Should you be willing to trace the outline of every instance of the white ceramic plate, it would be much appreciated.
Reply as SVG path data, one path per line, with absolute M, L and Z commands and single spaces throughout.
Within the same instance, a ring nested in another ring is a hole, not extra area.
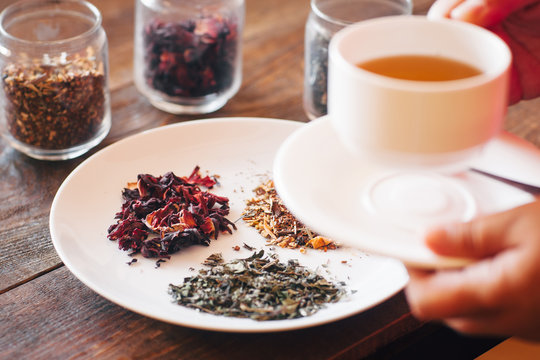
M 323 117 L 308 124 L 294 132 L 283 144 L 276 155 L 274 167 L 274 181 L 277 190 L 288 209 L 309 227 L 322 234 L 332 237 L 342 243 L 368 252 L 398 259 L 410 265 L 428 268 L 434 268 L 462 266 L 471 260 L 437 256 L 424 245 L 422 232 L 412 231 L 399 226 L 394 226 L 400 219 L 382 219 L 370 213 L 362 203 L 364 190 L 386 170 L 352 156 L 339 141 L 328 117 Z M 473 172 L 467 172 L 458 177 L 453 177 L 452 181 L 473 195 L 478 214 L 486 214 L 511 208 L 532 201 L 533 196 L 525 192 Z M 499 159 L 503 162 L 511 160 Z
M 262 236 L 241 221 L 237 222 L 238 230 L 231 235 L 222 234 L 207 247 L 195 246 L 174 254 L 170 260 L 155 269 L 155 260 L 139 257 L 138 262 L 129 266 L 127 253 L 118 249 L 118 243 L 107 239 L 107 231 L 121 205 L 121 191 L 127 182 L 134 181 L 139 173 L 160 175 L 172 170 L 177 176 L 188 176 L 196 165 L 201 166 L 201 172 L 220 175 L 220 185 L 210 191 L 230 198 L 231 214 L 227 217 L 233 221 L 240 217 L 247 199 L 253 197 L 252 189 L 271 177 L 272 162 L 279 145 L 295 130 L 301 127 L 301 123 L 283 120 L 252 118 L 226 118 L 194 121 L 158 128 L 127 138 L 100 151 L 85 161 L 70 174 L 61 186 L 53 202 L 50 217 L 50 227 L 53 243 L 61 259 L 74 275 L 97 293 L 113 302 L 138 313 L 160 320 L 189 327 L 232 332 L 261 332 L 290 330 L 322 324 L 347 317 L 367 309 L 387 299 L 405 286 L 408 276 L 401 262 L 391 259 L 367 255 L 348 247 L 326 252 L 309 250 L 303 255 L 297 250 L 275 249 L 282 260 L 297 258 L 301 264 L 317 270 L 330 279 L 347 282 L 347 289 L 357 291 L 346 299 L 328 306 L 312 316 L 290 320 L 261 321 L 215 316 L 173 304 L 167 292 L 169 283 L 180 284 L 185 277 L 197 274 L 203 260 L 211 254 L 221 252 L 226 260 L 251 256 L 252 252 L 245 249 L 234 251 L 232 246 L 247 244 L 253 247 L 268 249 Z

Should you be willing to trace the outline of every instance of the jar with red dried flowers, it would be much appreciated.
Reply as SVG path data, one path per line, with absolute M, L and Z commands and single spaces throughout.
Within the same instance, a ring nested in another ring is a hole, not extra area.
M 176 114 L 196 114 L 213 112 L 224 106 L 240 87 L 242 72 L 241 42 L 245 11 L 245 0 L 177 0 L 173 1 L 157 0 L 136 0 L 134 72 L 135 83 L 140 92 L 156 107 L 164 111 Z

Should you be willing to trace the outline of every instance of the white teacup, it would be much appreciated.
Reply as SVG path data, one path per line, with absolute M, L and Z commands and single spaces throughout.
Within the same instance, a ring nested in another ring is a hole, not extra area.
M 434 21 L 420 16 L 399 16 L 369 20 L 347 27 L 336 34 L 330 43 L 329 51 L 328 112 L 334 127 L 345 145 L 354 153 L 384 160 L 386 164 L 446 166 L 462 162 L 500 131 L 507 108 L 509 73 L 511 54 L 505 43 L 493 33 L 478 26 L 451 20 Z M 398 79 L 381 75 L 359 68 L 358 64 L 374 59 L 400 55 L 431 55 L 456 60 L 479 69 L 481 74 L 462 79 L 446 81 L 418 81 Z

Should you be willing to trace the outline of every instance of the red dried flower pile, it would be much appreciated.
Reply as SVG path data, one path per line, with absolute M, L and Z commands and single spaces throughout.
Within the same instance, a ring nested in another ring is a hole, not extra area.
M 136 184 L 129 184 L 122 192 L 123 202 L 121 211 L 116 214 L 117 223 L 110 226 L 108 230 L 108 238 L 112 241 L 118 240 L 119 248 L 126 251 L 131 250 L 131 254 L 141 253 L 145 258 L 166 258 L 184 248 L 196 244 L 208 246 L 212 238 L 217 239 L 219 232 L 225 232 L 232 233 L 232 229 L 236 229 L 235 225 L 225 217 L 229 212 L 228 198 L 220 196 L 201 190 L 200 186 L 210 189 L 216 184 L 216 180 L 208 176 L 201 177 L 199 166 L 196 166 L 189 177 L 179 177 L 170 172 L 158 177 L 147 174 L 139 174 Z

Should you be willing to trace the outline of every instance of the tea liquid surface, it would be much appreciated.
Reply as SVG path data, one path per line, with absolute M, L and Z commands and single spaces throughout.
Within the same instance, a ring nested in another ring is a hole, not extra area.
M 378 58 L 357 64 L 357 67 L 381 75 L 398 79 L 418 81 L 446 81 L 463 79 L 481 74 L 481 71 L 471 65 L 458 61 L 442 57 L 422 55 L 401 55 Z

